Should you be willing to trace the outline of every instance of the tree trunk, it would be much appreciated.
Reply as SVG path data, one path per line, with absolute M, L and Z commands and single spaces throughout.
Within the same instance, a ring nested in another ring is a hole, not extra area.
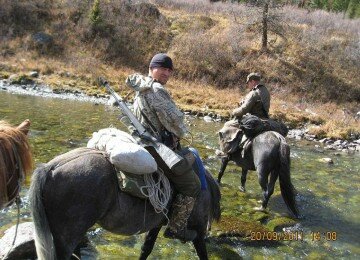
M 267 51 L 268 35 L 268 13 L 270 0 L 266 0 L 264 4 L 262 20 L 262 51 Z

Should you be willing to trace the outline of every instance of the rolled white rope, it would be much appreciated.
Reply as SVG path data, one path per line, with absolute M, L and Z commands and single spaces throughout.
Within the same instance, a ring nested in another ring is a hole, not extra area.
M 157 173 L 159 179 L 155 181 L 153 174 L 144 174 L 144 178 L 145 186 L 139 187 L 141 192 L 144 196 L 148 197 L 155 210 L 156 213 L 163 213 L 168 220 L 167 213 L 168 213 L 167 206 L 171 196 L 171 188 L 170 183 L 168 179 L 160 168 L 158 168 Z

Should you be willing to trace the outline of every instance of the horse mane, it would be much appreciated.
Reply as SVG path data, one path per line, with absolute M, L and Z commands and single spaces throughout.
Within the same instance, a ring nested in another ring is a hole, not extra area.
M 23 179 L 31 171 L 33 164 L 32 156 L 29 145 L 27 137 L 22 131 L 11 125 L 8 122 L 0 120 L 0 204 L 8 202 L 13 200 L 16 196 L 19 189 L 18 184 L 18 179 Z M 22 172 L 19 172 L 18 168 L 22 168 Z M 9 187 L 11 182 L 16 183 Z

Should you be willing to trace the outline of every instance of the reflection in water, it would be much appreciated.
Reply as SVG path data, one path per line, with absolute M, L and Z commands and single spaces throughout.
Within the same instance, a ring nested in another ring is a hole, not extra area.
M 359 187 L 360 153 L 350 155 L 344 154 L 337 156 L 332 152 L 314 148 L 314 143 L 290 141 L 292 164 L 292 181 L 299 194 L 297 199 L 303 218 L 297 221 L 294 230 L 304 232 L 303 241 L 252 241 L 241 237 L 217 236 L 223 232 L 221 223 L 213 226 L 212 232 L 207 245 L 211 259 L 264 258 L 335 258 L 359 258 L 360 254 L 358 233 L 360 234 L 359 206 L 360 200 Z M 98 104 L 15 95 L 0 92 L 0 119 L 5 119 L 14 124 L 20 123 L 23 119 L 28 118 L 32 121 L 30 140 L 36 164 L 44 163 L 59 154 L 86 144 L 92 133 L 102 128 L 113 126 L 124 129 L 117 119 L 118 111 Z M 267 212 L 258 212 L 253 210 L 261 198 L 261 190 L 254 172 L 248 173 L 247 190 L 246 194 L 239 191 L 241 169 L 230 163 L 223 178 L 221 207 L 224 220 L 237 219 L 236 223 L 230 223 L 234 228 L 248 232 L 255 228 L 282 230 L 283 221 L 289 221 L 287 210 L 281 197 L 278 183 L 270 200 Z M 112 234 L 95 226 L 89 232 L 89 239 L 95 244 L 101 259 L 110 259 L 139 256 L 144 235 L 126 237 Z M 199 150 L 207 168 L 215 175 L 220 167 L 220 162 L 214 155 L 214 151 L 217 147 L 217 132 L 221 127 L 221 123 L 206 123 L 200 120 L 187 117 L 194 139 L 194 146 Z M 192 245 L 166 239 L 160 235 L 150 259 L 172 258 L 178 256 L 196 259 L 196 254 Z M 7 228 L 16 223 L 16 209 L 13 207 L 0 212 L 0 237 Z M 28 177 L 22 192 L 21 222 L 30 221 L 26 192 L 30 181 Z M 324 157 L 332 157 L 335 165 L 328 165 L 318 161 Z M 336 232 L 336 241 L 327 240 L 326 232 Z M 317 231 L 321 234 L 318 240 L 313 236 Z

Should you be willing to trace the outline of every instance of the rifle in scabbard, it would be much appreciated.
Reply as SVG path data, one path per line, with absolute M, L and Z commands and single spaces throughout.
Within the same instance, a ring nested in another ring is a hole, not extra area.
M 136 130 L 138 137 L 148 145 L 153 146 L 157 152 L 171 170 L 173 166 L 183 159 L 182 157 L 174 152 L 168 147 L 160 142 L 148 132 L 128 107 L 120 95 L 116 94 L 114 90 L 110 86 L 108 82 L 103 78 L 99 76 L 98 82 L 99 80 L 100 85 L 106 88 L 110 95 L 113 96 L 116 102 L 119 106 L 119 108 L 124 116 L 128 118 L 131 124 Z

